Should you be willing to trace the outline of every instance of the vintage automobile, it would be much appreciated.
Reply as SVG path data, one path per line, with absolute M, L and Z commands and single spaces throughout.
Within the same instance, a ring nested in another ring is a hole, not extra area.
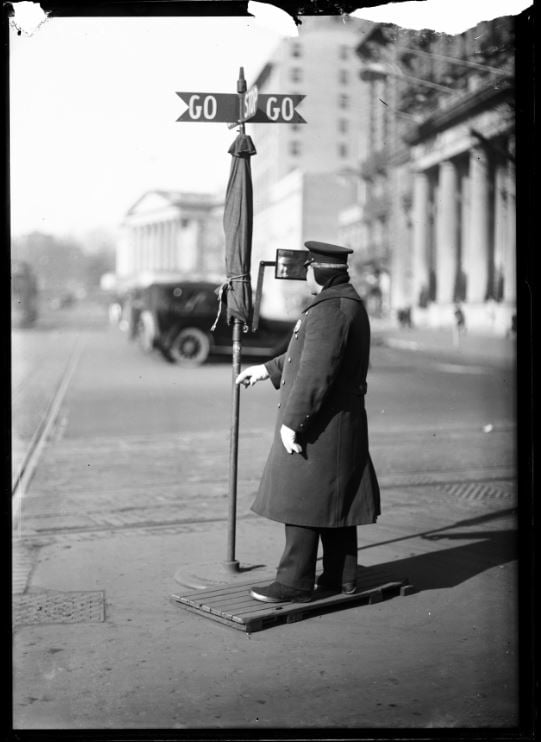
M 146 285 L 132 288 L 127 294 L 123 303 L 129 337 L 136 340 L 142 350 L 148 353 L 157 348 L 167 360 L 185 365 L 201 365 L 213 354 L 232 354 L 232 328 L 226 324 L 226 307 L 224 306 L 215 330 L 211 331 L 218 309 L 218 283 L 210 281 L 189 279 L 183 280 L 156 280 Z M 260 317 L 257 332 L 248 331 L 242 335 L 242 356 L 272 357 L 285 351 L 293 328 L 293 321 Z

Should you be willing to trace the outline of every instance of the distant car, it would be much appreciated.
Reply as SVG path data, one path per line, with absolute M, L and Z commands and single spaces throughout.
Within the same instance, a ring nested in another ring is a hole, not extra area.
M 232 328 L 226 324 L 226 307 L 222 307 L 222 315 L 213 333 L 210 329 L 215 321 L 218 309 L 217 284 L 213 282 L 183 280 L 181 281 L 157 282 L 131 290 L 127 298 L 127 319 L 129 337 L 137 341 L 142 350 L 147 353 L 157 348 L 170 361 L 188 365 L 201 365 L 213 354 L 232 354 Z M 255 333 L 250 330 L 242 335 L 242 356 L 275 357 L 286 350 L 294 323 L 286 320 L 277 320 L 260 317 L 259 328 Z
M 33 326 L 37 320 L 38 314 L 38 289 L 37 280 L 34 271 L 27 262 L 19 260 L 13 260 L 11 268 L 11 315 L 13 327 L 24 328 Z

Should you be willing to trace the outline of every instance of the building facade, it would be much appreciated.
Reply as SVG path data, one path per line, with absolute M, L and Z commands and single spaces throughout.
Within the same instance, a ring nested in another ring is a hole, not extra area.
M 515 218 L 513 29 L 511 17 L 483 23 L 458 36 L 410 31 L 387 25 L 373 25 L 356 49 L 365 66 L 362 73 L 369 101 L 368 156 L 360 165 L 361 197 L 357 210 L 351 209 L 341 214 L 341 235 L 346 244 L 360 235 L 357 270 L 372 281 L 366 288 L 379 296 L 378 311 L 389 316 L 410 316 L 417 325 L 446 326 L 454 323 L 457 304 L 466 317 L 466 326 L 501 333 L 509 331 L 515 310 Z
M 147 191 L 128 211 L 121 226 L 121 235 L 116 252 L 116 273 L 118 284 L 126 286 L 137 283 L 151 275 L 155 277 L 175 274 L 208 276 L 219 280 L 223 273 L 223 205 L 212 195 L 161 191 Z
M 339 214 L 356 200 L 357 184 L 351 174 L 365 154 L 359 133 L 365 121 L 364 88 L 359 76 L 361 62 L 354 50 L 369 23 L 352 18 L 334 17 L 304 17 L 298 38 L 283 40 L 253 82 L 261 93 L 303 94 L 307 97 L 296 108 L 308 124 L 247 124 L 247 131 L 253 138 L 258 154 L 252 158 L 254 195 L 253 268 L 255 277 L 260 260 L 273 260 L 277 248 L 302 249 L 304 241 L 312 239 L 337 243 L 339 239 Z M 273 316 L 291 316 L 297 313 L 306 291 L 304 286 L 286 281 L 275 281 L 265 280 L 263 311 Z

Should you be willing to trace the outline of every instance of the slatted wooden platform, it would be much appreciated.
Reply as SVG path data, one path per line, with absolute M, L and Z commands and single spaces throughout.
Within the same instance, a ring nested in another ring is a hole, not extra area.
M 183 595 L 171 595 L 172 600 L 186 610 L 227 625 L 235 629 L 251 633 L 282 624 L 296 622 L 312 617 L 362 604 L 373 604 L 394 596 L 411 594 L 415 589 L 406 578 L 398 579 L 376 568 L 364 568 L 359 574 L 357 592 L 352 595 L 330 593 L 314 594 L 313 600 L 308 603 L 266 603 L 257 601 L 250 597 L 249 592 L 250 588 L 256 586 L 262 587 L 269 584 L 269 580 L 257 582 L 253 581 L 200 590 Z

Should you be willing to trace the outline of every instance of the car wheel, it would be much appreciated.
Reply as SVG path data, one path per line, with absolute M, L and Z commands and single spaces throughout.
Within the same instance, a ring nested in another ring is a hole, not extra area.
M 137 328 L 137 341 L 139 346 L 144 353 L 149 353 L 153 350 L 155 341 L 156 333 L 154 320 L 152 316 L 149 312 L 143 312 L 140 317 Z
M 210 350 L 210 341 L 207 335 L 199 329 L 194 327 L 184 328 L 177 336 L 170 347 L 171 356 L 179 363 L 186 365 L 201 365 L 207 360 Z

